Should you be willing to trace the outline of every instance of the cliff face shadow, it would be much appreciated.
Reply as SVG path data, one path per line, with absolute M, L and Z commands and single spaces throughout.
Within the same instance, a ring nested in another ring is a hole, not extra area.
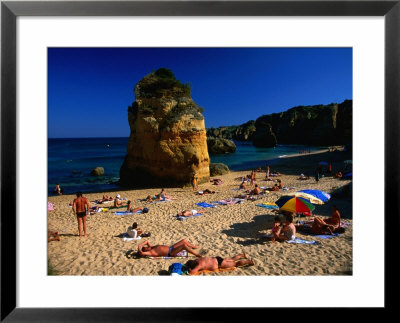
M 257 238 L 257 231 L 264 230 L 272 228 L 274 215 L 268 214 L 263 214 L 261 215 L 256 215 L 251 222 L 247 222 L 237 223 L 231 225 L 230 229 L 223 230 L 222 232 L 228 236 L 232 237 L 249 238 Z

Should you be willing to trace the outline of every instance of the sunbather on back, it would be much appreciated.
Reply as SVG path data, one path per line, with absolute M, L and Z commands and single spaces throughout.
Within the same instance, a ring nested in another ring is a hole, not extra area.
M 148 240 L 138 245 L 138 251 L 141 256 L 164 257 L 176 257 L 178 253 L 184 250 L 198 257 L 202 256 L 193 250 L 199 248 L 199 246 L 195 246 L 184 239 L 171 246 L 164 245 L 160 245 L 152 246 Z
M 203 214 L 206 211 L 202 210 L 198 210 L 200 211 L 194 210 L 187 210 L 183 211 L 177 214 L 177 216 L 182 216 L 187 217 L 195 215 L 199 213 Z

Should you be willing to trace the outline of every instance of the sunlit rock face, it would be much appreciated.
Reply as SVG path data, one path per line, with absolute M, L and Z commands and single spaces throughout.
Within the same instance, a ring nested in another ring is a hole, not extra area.
M 120 171 L 120 183 L 125 186 L 136 186 L 151 185 L 164 186 L 180 184 L 184 185 L 189 184 L 193 174 L 197 176 L 199 183 L 209 181 L 209 157 L 207 147 L 205 124 L 202 111 L 192 99 L 190 86 L 182 84 L 173 74 L 170 70 L 162 68 L 151 73 L 137 83 L 134 89 L 135 101 L 128 109 L 128 120 L 131 131 L 125 159 Z

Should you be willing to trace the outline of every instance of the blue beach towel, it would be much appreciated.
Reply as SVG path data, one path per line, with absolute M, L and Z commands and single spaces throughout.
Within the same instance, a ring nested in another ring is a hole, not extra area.
M 295 238 L 295 240 L 286 240 L 287 243 L 302 244 L 311 244 L 315 245 L 319 243 L 318 242 L 313 240 L 310 241 L 301 239 L 299 238 Z
M 196 205 L 204 208 L 211 207 L 209 208 L 213 208 L 217 207 L 211 204 L 209 204 L 205 202 L 200 202 L 202 203 L 196 203 Z
M 117 216 L 130 215 L 134 214 L 143 213 L 143 211 L 141 210 L 138 211 L 133 213 L 134 212 L 123 211 L 119 212 L 115 212 L 116 217 Z
M 186 220 L 188 218 L 195 217 L 203 215 L 203 213 L 197 213 L 197 214 L 190 216 L 184 217 L 186 216 L 174 216 L 178 219 L 176 220 Z
M 256 206 L 257 206 L 269 209 L 279 209 L 279 208 L 278 206 L 270 205 L 260 204 L 256 204 Z
M 342 235 L 338 233 L 334 233 L 331 235 L 311 235 L 316 238 L 327 239 L 335 237 Z

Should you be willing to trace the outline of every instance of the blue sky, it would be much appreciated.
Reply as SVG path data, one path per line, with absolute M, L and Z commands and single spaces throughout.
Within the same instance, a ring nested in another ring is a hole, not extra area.
M 137 82 L 146 75 L 161 67 L 169 68 L 182 83 L 191 83 L 193 100 L 204 109 L 205 124 L 207 128 L 231 125 L 238 125 L 257 118 L 262 115 L 284 111 L 299 105 L 309 105 L 339 103 L 352 98 L 352 48 L 347 48 L 48 48 L 48 138 L 99 137 L 128 137 L 130 132 L 127 116 L 127 108 L 135 100 L 133 89 Z

